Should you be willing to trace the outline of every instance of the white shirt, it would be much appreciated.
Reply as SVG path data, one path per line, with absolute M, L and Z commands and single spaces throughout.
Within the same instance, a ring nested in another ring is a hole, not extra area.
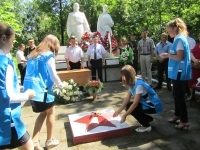
M 96 44 L 96 57 L 97 55 L 96 59 L 101 59 L 103 54 L 106 54 L 106 51 L 104 47 L 100 44 Z M 95 44 L 92 44 L 91 46 L 90 44 L 87 50 L 87 55 L 90 56 L 90 59 L 94 59 Z
M 188 40 L 190 50 L 191 50 L 195 47 L 196 43 L 196 41 L 192 38 L 188 36 L 187 37 L 187 42 Z
M 143 85 L 138 85 L 136 89 L 136 94 L 141 94 L 141 96 L 143 96 L 147 94 L 147 90 L 145 89 Z
M 25 53 L 21 50 L 19 50 L 16 52 L 16 56 L 18 64 L 23 63 L 25 63 L 20 61 L 22 60 L 26 60 L 24 54 Z
M 81 58 L 83 58 L 84 57 L 82 49 L 78 46 L 77 45 L 74 47 L 70 46 L 66 49 L 65 56 L 64 55 L 65 59 L 67 59 L 72 62 L 75 63 L 81 60 Z

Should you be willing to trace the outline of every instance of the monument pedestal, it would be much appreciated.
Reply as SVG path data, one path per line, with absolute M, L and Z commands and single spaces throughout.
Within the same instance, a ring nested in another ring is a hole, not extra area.
M 130 126 L 125 122 L 121 124 L 120 122 L 121 118 L 120 116 L 114 117 L 112 117 L 114 110 L 112 109 L 107 109 L 97 112 L 88 112 L 76 114 L 69 115 L 69 120 L 72 133 L 73 139 L 74 144 L 79 144 L 96 141 L 110 138 L 114 138 L 127 135 L 130 134 Z

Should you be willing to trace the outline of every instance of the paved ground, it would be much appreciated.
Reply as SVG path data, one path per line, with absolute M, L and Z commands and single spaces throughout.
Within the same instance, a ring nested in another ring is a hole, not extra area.
M 76 113 L 93 111 L 103 109 L 106 107 L 111 107 L 116 110 L 121 103 L 121 100 L 124 96 L 127 90 L 121 85 L 121 82 L 108 82 L 104 84 L 104 90 L 98 95 L 98 99 L 94 101 L 89 97 L 81 101 L 74 103 L 63 105 L 56 106 L 56 123 L 54 132 L 54 136 L 61 142 L 54 150 L 200 150 L 200 103 L 194 102 L 191 107 L 187 101 L 190 125 L 190 129 L 182 131 L 175 129 L 173 124 L 168 123 L 167 121 L 173 114 L 174 103 L 173 102 L 172 94 L 163 87 L 163 89 L 157 91 L 163 102 L 164 108 L 165 106 L 164 112 L 160 115 L 152 115 L 156 120 L 152 124 L 152 131 L 149 133 L 138 133 L 133 129 L 138 128 L 139 124 L 132 116 L 128 116 L 126 121 L 131 127 L 131 133 L 127 136 L 110 139 L 94 142 L 76 145 L 73 144 L 68 118 L 68 115 Z M 30 134 L 32 134 L 34 123 L 38 114 L 32 112 L 29 102 L 26 102 L 23 106 L 22 118 L 25 123 Z M 46 129 L 45 124 L 42 129 L 40 140 L 43 147 L 46 139 Z

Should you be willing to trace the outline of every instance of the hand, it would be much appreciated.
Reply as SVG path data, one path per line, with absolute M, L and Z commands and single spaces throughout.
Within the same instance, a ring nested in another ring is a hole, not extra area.
M 194 59 L 194 64 L 197 65 L 199 61 L 197 60 L 199 59 Z
M 24 92 L 28 94 L 28 99 L 31 99 L 35 97 L 35 91 L 31 89 L 29 89 Z
M 68 65 L 67 70 L 71 70 L 71 67 L 69 66 Z
M 152 57 L 150 60 L 150 63 L 153 63 L 154 59 Z
M 158 59 L 161 64 L 164 60 L 164 58 L 160 58 Z
M 102 66 L 105 66 L 105 64 L 106 63 L 102 62 Z
M 125 122 L 126 118 L 127 117 L 123 115 L 121 118 L 120 124 L 121 123 Z
M 167 53 L 164 53 L 160 54 L 160 57 L 163 58 L 168 58 L 169 56 L 169 54 Z
M 63 82 L 62 85 L 63 87 L 67 88 L 68 87 L 68 83 L 67 82 Z
M 119 114 L 116 110 L 113 115 L 113 117 L 117 117 Z
M 24 86 L 20 86 L 20 92 L 23 92 L 24 90 Z

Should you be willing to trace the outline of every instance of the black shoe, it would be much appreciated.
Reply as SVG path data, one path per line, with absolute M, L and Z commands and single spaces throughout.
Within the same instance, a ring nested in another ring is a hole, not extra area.
M 158 86 L 153 89 L 159 89 L 163 88 Z

